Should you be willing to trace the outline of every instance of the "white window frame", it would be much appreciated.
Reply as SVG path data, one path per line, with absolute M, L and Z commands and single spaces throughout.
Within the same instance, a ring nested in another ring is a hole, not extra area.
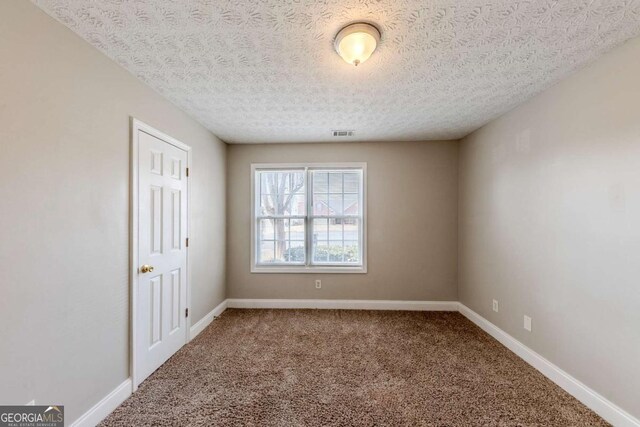
M 265 163 L 251 164 L 251 253 L 250 273 L 367 273 L 367 163 L 348 163 L 340 162 L 335 163 Z M 311 265 L 311 243 L 312 228 L 310 222 L 313 218 L 311 207 L 312 195 L 308 190 L 310 186 L 308 182 L 310 170 L 346 170 L 354 169 L 362 170 L 362 179 L 360 191 L 362 211 L 360 233 L 361 263 L 356 265 Z M 256 211 L 258 204 L 256 188 L 256 172 L 263 170 L 295 170 L 305 170 L 305 189 L 307 210 L 304 218 L 306 235 L 305 240 L 306 259 L 304 264 L 297 265 L 287 264 L 258 264 L 257 218 Z

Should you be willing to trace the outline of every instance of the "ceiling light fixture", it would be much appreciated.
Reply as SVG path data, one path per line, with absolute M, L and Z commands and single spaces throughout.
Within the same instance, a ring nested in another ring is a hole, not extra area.
M 348 63 L 357 66 L 367 60 L 375 50 L 380 40 L 381 36 L 380 31 L 373 25 L 366 23 L 355 23 L 347 26 L 340 30 L 336 36 L 334 43 L 335 51 Z

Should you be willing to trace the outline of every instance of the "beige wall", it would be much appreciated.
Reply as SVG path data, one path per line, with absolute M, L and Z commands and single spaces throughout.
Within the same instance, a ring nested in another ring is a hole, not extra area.
M 635 39 L 515 110 L 464 139 L 460 151 L 459 293 L 462 302 L 563 369 L 637 417 L 640 413 L 640 40 Z M 533 317 L 533 329 L 530 334 L 523 329 L 523 314 Z M 493 298 L 500 301 L 500 313 L 494 313 L 491 308 Z
M 194 323 L 224 299 L 225 145 L 168 102 L 28 1 L 0 1 L 0 310 L 0 403 L 24 404 L 34 398 L 38 404 L 64 403 L 68 421 L 74 420 L 128 378 L 129 303 L 128 244 L 130 116 L 134 116 L 193 147 L 192 203 L 193 317 Z
M 286 298 L 410 300 L 456 300 L 457 166 L 457 142 L 381 143 L 230 145 L 228 151 L 228 179 L 227 290 L 229 298 Z M 284 163 L 289 162 L 366 162 L 368 175 L 368 274 L 296 274 L 250 273 L 250 226 L 251 222 L 250 201 L 250 167 L 252 163 Z M 323 280 L 321 291 L 314 288 L 314 279 Z

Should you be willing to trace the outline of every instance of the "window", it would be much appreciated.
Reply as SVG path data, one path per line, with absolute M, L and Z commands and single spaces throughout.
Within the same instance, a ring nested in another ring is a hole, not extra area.
M 252 251 L 252 272 L 366 272 L 365 231 L 365 165 L 361 164 L 313 165 L 252 165 L 253 194 Z

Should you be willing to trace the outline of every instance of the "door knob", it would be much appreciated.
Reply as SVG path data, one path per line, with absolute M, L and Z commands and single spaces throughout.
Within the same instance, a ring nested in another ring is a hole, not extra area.
M 146 265 L 141 266 L 140 271 L 142 273 L 144 273 L 153 272 L 154 268 L 153 266 L 148 265 L 144 264 Z

